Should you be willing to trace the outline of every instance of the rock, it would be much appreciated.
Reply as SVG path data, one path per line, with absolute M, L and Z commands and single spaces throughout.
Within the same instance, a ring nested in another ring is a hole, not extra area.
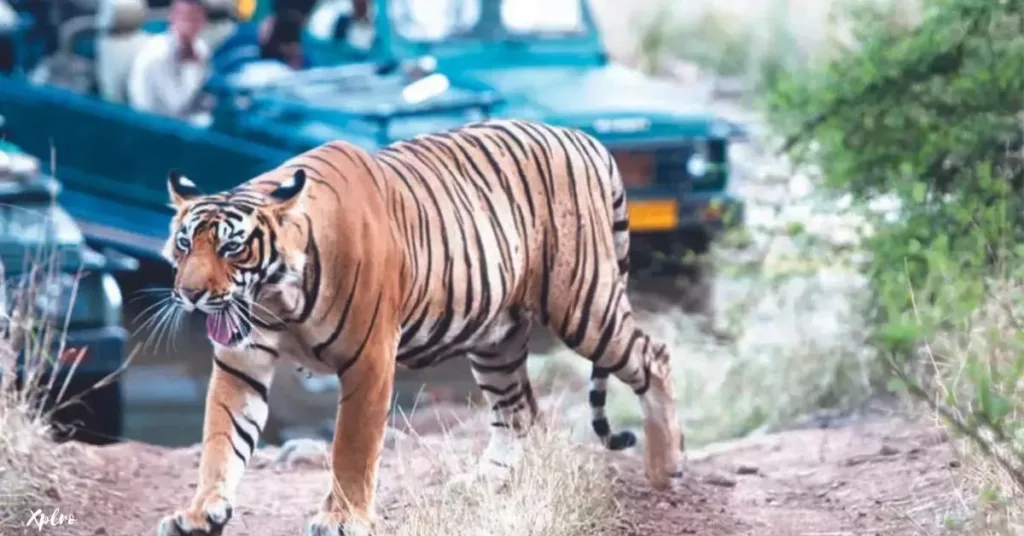
M 736 473 L 740 475 L 755 475 L 761 473 L 758 467 L 750 465 L 740 464 L 736 469 Z
M 713 473 L 705 476 L 703 480 L 705 483 L 721 487 L 735 487 L 737 483 L 735 479 L 721 474 Z
M 900 450 L 892 446 L 887 444 L 883 444 L 879 450 L 878 454 L 882 456 L 892 456 L 898 454 Z

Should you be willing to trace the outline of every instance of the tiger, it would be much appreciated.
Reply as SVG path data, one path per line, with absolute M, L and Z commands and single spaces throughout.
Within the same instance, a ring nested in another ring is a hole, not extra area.
M 310 536 L 371 534 L 374 529 L 377 474 L 391 405 L 395 366 L 419 369 L 465 355 L 491 414 L 489 438 L 470 476 L 490 482 L 510 482 L 540 409 L 527 372 L 527 343 L 532 326 L 546 326 L 574 351 L 592 362 L 589 398 L 594 432 L 606 448 L 619 451 L 638 442 L 630 431 L 613 433 L 604 412 L 608 377 L 613 375 L 633 389 L 642 407 L 644 475 L 654 489 L 669 489 L 680 476 L 683 447 L 668 349 L 639 326 L 627 294 L 629 266 L 629 217 L 625 189 L 613 156 L 597 139 L 579 129 L 521 120 L 489 119 L 397 141 L 371 152 L 344 141 L 326 142 L 226 191 L 208 194 L 181 171 L 171 170 L 166 177 L 173 214 L 163 254 L 175 270 L 170 300 L 185 314 L 203 312 L 214 355 L 204 415 L 198 483 L 190 506 L 161 518 L 158 535 L 219 534 L 231 518 L 239 483 L 268 417 L 267 395 L 278 359 L 317 373 L 338 375 L 341 392 L 329 454 L 332 485 L 304 532 Z

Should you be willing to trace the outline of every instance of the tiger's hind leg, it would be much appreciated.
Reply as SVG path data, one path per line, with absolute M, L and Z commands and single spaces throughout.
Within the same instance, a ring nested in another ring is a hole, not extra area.
M 471 478 L 484 477 L 493 486 L 500 487 L 509 482 L 523 454 L 523 438 L 538 417 L 538 407 L 527 371 L 527 343 L 530 331 L 530 321 L 511 315 L 507 321 L 501 324 L 505 332 L 500 341 L 469 354 L 472 372 L 490 407 L 491 417 L 491 431 L 489 440 L 480 460 L 476 474 Z
M 626 293 L 625 280 L 609 278 L 607 284 L 597 286 L 607 292 L 598 291 L 587 310 L 583 304 L 566 304 L 552 309 L 551 319 L 571 319 L 564 322 L 549 320 L 550 326 L 570 348 L 593 362 L 591 404 L 595 411 L 593 427 L 608 447 L 624 448 L 631 438 L 627 433 L 612 435 L 602 412 L 606 379 L 613 374 L 629 386 L 640 399 L 644 420 L 644 455 L 646 476 L 653 487 L 663 489 L 671 486 L 671 478 L 679 475 L 684 440 L 677 418 L 677 409 L 669 355 L 665 345 L 654 341 L 636 322 Z M 569 310 L 575 315 L 565 315 Z

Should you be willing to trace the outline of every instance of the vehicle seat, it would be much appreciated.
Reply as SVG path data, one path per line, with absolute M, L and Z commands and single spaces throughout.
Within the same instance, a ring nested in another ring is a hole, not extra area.
M 235 0 L 204 0 L 204 4 L 207 10 L 208 21 L 206 26 L 200 34 L 200 38 L 208 45 L 210 51 L 214 51 L 235 31 L 237 24 L 235 17 Z
M 101 0 L 97 16 L 97 23 L 100 33 L 97 39 L 97 53 L 96 65 L 97 81 L 101 96 L 108 101 L 119 103 L 126 103 L 127 82 L 133 61 L 150 35 L 142 31 L 142 26 L 146 19 L 147 7 L 145 0 Z

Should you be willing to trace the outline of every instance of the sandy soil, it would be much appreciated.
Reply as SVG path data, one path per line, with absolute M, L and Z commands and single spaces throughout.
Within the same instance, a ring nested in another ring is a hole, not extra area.
M 890 416 L 876 416 L 836 429 L 804 429 L 716 444 L 689 454 L 689 470 L 676 491 L 653 492 L 643 479 L 638 452 L 607 453 L 608 461 L 619 470 L 618 497 L 623 505 L 621 518 L 608 520 L 611 534 L 636 535 L 829 534 L 899 534 L 932 533 L 952 507 L 958 464 L 943 432 L 931 426 Z M 152 534 L 158 518 L 183 504 L 192 496 L 198 461 L 198 448 L 168 449 L 137 443 L 125 443 L 101 448 L 76 447 L 72 453 L 78 474 L 91 490 L 87 505 L 71 506 L 77 523 L 58 528 L 59 534 L 129 536 Z M 242 484 L 235 516 L 225 533 L 260 535 L 299 534 L 324 493 L 328 476 L 322 467 L 300 466 L 289 470 L 275 469 L 272 464 L 277 448 L 261 449 Z M 403 507 L 397 500 L 399 487 L 415 481 L 427 493 L 443 484 L 428 463 L 399 466 L 398 457 L 428 459 L 440 440 L 457 453 L 477 454 L 483 447 L 484 429 L 463 426 L 460 433 L 440 435 L 436 415 L 449 415 L 449 422 L 465 419 L 465 414 L 433 412 L 429 418 L 413 418 L 410 425 L 420 436 L 390 447 L 382 462 L 379 510 L 385 526 L 402 521 Z

